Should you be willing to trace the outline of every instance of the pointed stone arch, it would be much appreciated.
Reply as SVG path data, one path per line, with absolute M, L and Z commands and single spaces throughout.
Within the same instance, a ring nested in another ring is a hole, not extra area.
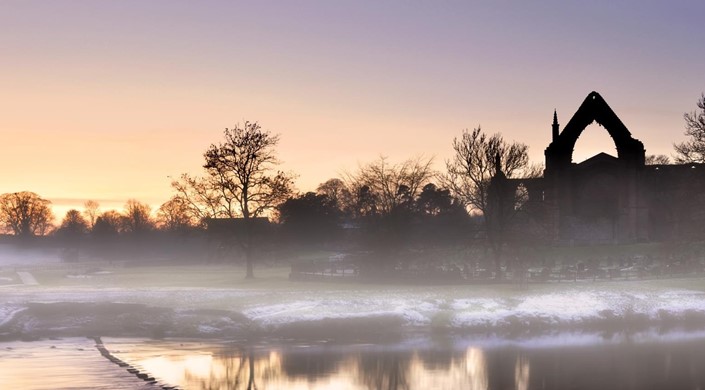
M 597 92 L 593 91 L 588 95 L 560 134 L 554 129 L 553 142 L 548 146 L 545 152 L 547 170 L 559 169 L 570 166 L 576 142 L 586 127 L 595 121 L 607 130 L 614 143 L 618 153 L 618 159 L 636 166 L 644 166 L 645 150 L 642 142 L 632 137 L 630 132 L 605 101 Z M 554 128 L 558 126 L 554 118 Z

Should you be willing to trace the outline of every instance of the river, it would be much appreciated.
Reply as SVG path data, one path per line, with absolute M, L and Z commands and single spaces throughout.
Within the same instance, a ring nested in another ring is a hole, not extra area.
M 179 339 L 161 340 L 117 338 L 103 338 L 103 343 L 112 356 L 130 366 L 121 367 L 100 355 L 93 339 L 74 338 L 25 342 L 17 341 L 0 343 L 0 389 L 139 389 L 143 388 L 216 389 L 383 389 L 387 390 L 420 389 L 705 389 L 705 333 L 674 332 L 663 333 L 653 330 L 638 333 L 562 333 L 531 338 L 498 338 L 491 335 L 418 337 L 386 343 L 362 344 L 339 344 L 328 341 L 303 342 L 291 340 L 265 341 L 183 340 Z M 149 375 L 151 384 L 128 372 L 127 368 Z

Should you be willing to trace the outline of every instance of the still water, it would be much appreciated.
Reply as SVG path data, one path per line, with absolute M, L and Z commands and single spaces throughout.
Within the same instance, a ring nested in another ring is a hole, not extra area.
M 105 344 L 115 355 L 152 375 L 164 383 L 187 389 L 406 389 L 655 389 L 705 389 L 705 334 L 667 334 L 647 333 L 634 335 L 557 335 L 531 339 L 465 339 L 451 338 L 414 340 L 384 345 L 377 344 L 337 345 L 329 343 L 282 343 L 275 345 L 262 344 L 246 346 L 242 343 L 128 340 L 122 339 L 105 339 Z

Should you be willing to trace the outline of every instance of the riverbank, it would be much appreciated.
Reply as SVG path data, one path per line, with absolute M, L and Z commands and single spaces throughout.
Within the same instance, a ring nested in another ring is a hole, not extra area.
M 5 301 L 0 306 L 0 340 L 28 340 L 51 337 L 79 337 L 98 336 L 163 338 L 168 337 L 254 339 L 324 339 L 365 342 L 404 337 L 410 334 L 493 334 L 505 337 L 549 334 L 560 331 L 607 332 L 626 332 L 654 328 L 666 330 L 705 330 L 705 291 L 654 285 L 634 284 L 627 290 L 614 289 L 615 283 L 544 289 L 505 291 L 477 290 L 448 287 L 424 290 L 419 288 L 376 289 L 361 285 L 358 289 L 327 290 L 257 291 L 246 289 L 146 289 L 137 291 L 129 289 L 19 289 L 4 292 Z

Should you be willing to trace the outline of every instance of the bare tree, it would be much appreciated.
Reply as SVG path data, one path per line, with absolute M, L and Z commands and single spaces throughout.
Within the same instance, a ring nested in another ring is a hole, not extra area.
M 446 162 L 447 173 L 441 179 L 444 185 L 452 190 L 456 197 L 462 201 L 468 210 L 480 212 L 483 217 L 484 229 L 493 252 L 495 265 L 499 275 L 501 264 L 501 254 L 510 222 L 526 200 L 526 192 L 507 188 L 506 178 L 528 177 L 539 177 L 543 168 L 530 165 L 526 145 L 515 142 L 508 143 L 499 133 L 488 136 L 479 127 L 471 131 L 464 130 L 461 137 L 453 140 L 454 156 Z
M 366 165 L 360 166 L 357 172 L 353 174 L 348 174 L 346 179 L 354 197 L 366 204 L 371 201 L 375 201 L 374 210 L 383 215 L 389 214 L 396 208 L 405 203 L 412 202 L 420 192 L 423 187 L 436 173 L 431 169 L 432 158 L 426 159 L 419 156 L 407 160 L 399 164 L 390 164 L 386 157 L 382 157 Z M 371 205 L 367 205 L 368 210 Z
M 690 112 L 684 113 L 685 126 L 686 130 L 685 135 L 689 137 L 689 140 L 681 143 L 674 144 L 674 148 L 676 152 L 675 159 L 676 163 L 705 163 L 705 94 L 702 94 L 697 103 L 698 110 Z
M 22 191 L 23 192 L 7 193 L 0 196 L 0 222 L 10 231 L 15 235 L 21 237 L 28 237 L 36 235 L 46 235 L 49 231 L 54 217 L 50 208 L 51 202 L 32 192 Z
M 671 163 L 671 161 L 669 157 L 665 155 L 661 154 L 657 155 L 646 155 L 645 158 L 645 164 L 648 165 L 666 165 Z
M 65 246 L 61 254 L 62 259 L 66 261 L 75 261 L 79 259 L 79 251 L 81 241 L 89 230 L 89 223 L 77 209 L 70 209 L 66 214 L 61 224 L 54 234 L 62 241 Z
M 478 211 L 484 215 L 487 211 L 488 201 L 488 191 L 491 179 L 496 173 L 495 157 L 499 155 L 501 171 L 509 178 L 516 177 L 533 177 L 541 168 L 529 165 L 528 146 L 524 144 L 515 142 L 509 143 L 499 134 L 488 136 L 479 127 L 471 131 L 464 130 L 460 138 L 454 138 L 453 143 L 454 156 L 445 162 L 447 173 L 441 177 L 442 184 L 451 190 L 457 198 L 464 202 L 468 209 Z
M 98 202 L 93 200 L 89 200 L 84 203 L 84 209 L 83 214 L 88 223 L 91 230 L 95 224 L 97 218 L 99 214 L 99 208 L 100 206 Z
M 59 228 L 57 233 L 62 234 L 66 234 L 72 236 L 77 235 L 81 235 L 87 233 L 89 229 L 89 222 L 82 215 L 77 209 L 72 209 L 68 210 Z
M 226 204 L 221 204 L 222 197 L 221 190 L 216 182 L 207 177 L 194 176 L 187 174 L 183 174 L 177 179 L 172 181 L 171 185 L 177 192 L 177 196 L 183 199 L 185 203 L 189 206 L 189 210 L 193 218 L 197 219 L 201 223 L 208 218 L 229 217 L 234 217 L 234 215 L 229 213 L 230 209 Z
M 161 205 L 157 211 L 157 222 L 162 229 L 169 230 L 177 230 L 195 226 L 198 221 L 194 216 L 191 205 L 189 203 L 184 197 L 176 195 Z
M 263 130 L 257 122 L 246 122 L 224 131 L 224 142 L 210 145 L 204 154 L 206 177 L 195 177 L 184 174 L 179 179 L 172 182 L 172 186 L 189 206 L 192 214 L 200 219 L 224 217 L 232 218 L 239 217 L 245 219 L 245 225 L 249 226 L 250 219 L 265 215 L 284 201 L 292 194 L 293 176 L 275 169 L 280 163 L 275 154 L 275 148 L 279 141 L 279 136 Z M 246 255 L 246 278 L 253 278 L 252 240 L 250 232 L 247 228 L 246 238 L 242 242 Z
M 352 196 L 344 181 L 338 178 L 332 178 L 320 184 L 317 188 L 317 194 L 326 195 L 331 202 L 340 210 L 346 212 L 349 208 L 352 202 Z
M 114 236 L 123 231 L 123 216 L 115 210 L 107 210 L 99 215 L 96 219 L 96 222 L 91 230 L 94 235 L 98 237 L 103 238 Z
M 291 194 L 293 181 L 291 176 L 283 172 L 273 170 L 280 163 L 275 156 L 274 149 L 279 141 L 279 136 L 263 130 L 257 122 L 246 122 L 224 132 L 225 142 L 211 145 L 204 155 L 206 162 L 204 166 L 213 182 L 218 184 L 217 188 L 221 191 L 221 205 L 230 216 L 240 215 L 245 219 L 257 217 L 274 208 Z
M 122 215 L 123 219 L 123 228 L 125 232 L 139 234 L 153 230 L 154 226 L 154 222 L 151 216 L 151 207 L 145 203 L 142 203 L 134 199 L 129 199 L 124 206 L 124 210 Z

